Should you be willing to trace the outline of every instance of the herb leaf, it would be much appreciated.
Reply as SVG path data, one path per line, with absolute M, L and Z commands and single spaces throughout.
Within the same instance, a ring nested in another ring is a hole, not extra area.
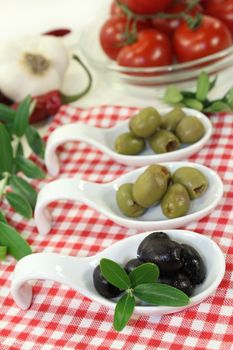
M 0 222 L 0 244 L 7 247 L 7 251 L 14 257 L 18 260 L 19 260 L 23 257 L 32 253 L 32 251 L 30 247 L 27 242 L 23 239 L 17 231 L 6 223 Z
M 16 163 L 19 170 L 20 169 L 27 177 L 35 179 L 42 179 L 45 177 L 45 173 L 32 161 L 22 156 L 18 156 L 16 159 Z
M 205 110 L 207 112 L 215 113 L 220 112 L 231 112 L 231 109 L 228 104 L 220 100 L 219 101 L 215 101 L 208 106 Z
M 5 260 L 7 252 L 7 247 L 5 246 L 0 246 L 0 260 Z
M 0 103 L 0 121 L 2 121 L 8 123 L 13 122 L 14 119 L 16 114 L 16 111 L 9 107 L 4 104 Z
M 166 91 L 165 94 L 164 98 L 164 102 L 171 104 L 176 104 L 182 101 L 183 97 L 183 96 L 176 86 L 169 86 Z
M 35 189 L 25 180 L 22 178 L 16 175 L 12 175 L 10 178 L 10 179 L 9 183 L 12 188 L 14 192 L 20 195 L 26 199 L 30 204 L 33 210 L 35 208 L 37 197 L 37 193 Z
M 126 289 L 130 288 L 130 280 L 128 275 L 124 269 L 118 264 L 112 260 L 104 258 L 100 260 L 100 266 L 101 272 L 105 279 L 110 283 L 116 287 L 122 290 L 126 290 Z
M 26 130 L 26 137 L 29 145 L 33 152 L 41 158 L 44 158 L 45 145 L 41 137 L 36 128 L 31 126 L 29 124 Z
M 30 113 L 30 109 L 31 97 L 29 96 L 27 96 L 19 105 L 17 110 L 16 113 L 14 121 L 14 129 L 15 133 L 18 137 L 22 137 L 24 134 L 28 125 L 28 122 Z
M 24 151 L 23 146 L 21 142 L 19 142 L 16 149 L 16 156 L 23 156 L 24 155 Z
M 146 283 L 139 285 L 134 288 L 134 292 L 135 296 L 142 300 L 151 304 L 169 306 L 184 306 L 188 304 L 189 302 L 189 297 L 184 293 L 178 289 L 168 285 L 159 283 Z
M 159 270 L 158 266 L 152 263 L 145 263 L 137 267 L 132 271 L 130 272 L 129 276 L 131 283 L 131 287 L 135 287 L 137 285 L 145 283 L 152 283 L 156 282 L 159 276 Z
M 198 77 L 197 84 L 196 94 L 196 98 L 200 101 L 204 101 L 207 97 L 208 93 L 210 89 L 210 80 L 208 75 L 204 70 L 203 73 L 202 71 Z
M 114 317 L 114 329 L 117 331 L 121 331 L 125 326 L 129 320 L 134 310 L 135 304 L 135 300 L 134 296 L 129 293 L 125 293 L 118 302 L 115 308 Z
M 13 192 L 9 192 L 6 194 L 6 198 L 9 203 L 15 210 L 17 212 L 26 218 L 30 219 L 32 216 L 32 209 L 29 203 L 25 198 L 18 194 Z
M 5 217 L 1 211 L 0 212 L 0 222 L 7 223 L 7 221 Z
M 195 99 L 188 98 L 183 100 L 183 103 L 186 107 L 190 108 L 200 111 L 204 110 L 203 109 L 203 103 L 200 101 L 196 99 Z
M 209 113 L 224 112 L 233 112 L 233 87 L 221 98 L 216 99 L 218 100 L 210 101 L 208 98 L 208 93 L 213 89 L 215 85 L 217 80 L 217 75 L 212 81 L 207 73 L 203 71 L 198 75 L 197 83 L 196 92 L 188 91 L 181 91 L 175 86 L 169 86 L 165 92 L 164 101 L 169 104 L 187 107 L 203 112 Z
M 0 173 L 5 172 L 11 172 L 13 165 L 13 149 L 11 144 L 11 140 L 9 135 L 4 125 L 0 123 Z

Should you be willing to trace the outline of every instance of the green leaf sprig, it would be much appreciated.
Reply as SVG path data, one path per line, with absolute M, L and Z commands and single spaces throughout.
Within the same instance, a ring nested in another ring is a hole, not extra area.
M 27 178 L 38 179 L 44 178 L 45 174 L 39 166 L 25 156 L 23 147 L 22 138 L 24 138 L 33 152 L 43 159 L 45 146 L 37 130 L 29 124 L 29 118 L 34 108 L 34 104 L 28 95 L 19 105 L 16 111 L 6 105 L 0 103 L 0 201 L 4 198 L 16 212 L 28 219 L 32 217 L 37 198 L 37 193 L 33 186 L 29 183 Z M 5 257 L 7 252 L 18 259 L 32 252 L 30 247 L 27 243 L 14 228 L 10 226 L 0 211 L 0 259 Z
M 157 265 L 150 263 L 145 263 L 137 267 L 128 275 L 124 269 L 117 263 L 109 259 L 104 258 L 100 260 L 100 266 L 101 272 L 105 279 L 110 283 L 124 292 L 116 304 L 114 315 L 114 321 L 113 326 L 116 331 L 121 331 L 126 325 L 133 313 L 136 303 L 136 298 L 153 305 L 176 306 L 186 306 L 189 302 L 189 298 L 186 294 L 174 287 L 164 284 L 158 283 L 159 271 Z
M 229 112 L 233 112 L 233 87 L 221 98 L 214 100 L 210 100 L 208 97 L 209 92 L 213 89 L 217 80 L 216 76 L 211 82 L 209 75 L 203 70 L 199 75 L 197 80 L 196 87 L 196 91 L 180 91 L 177 87 L 173 85 L 168 87 L 165 92 L 164 98 L 164 102 L 168 104 L 191 108 L 205 113 Z

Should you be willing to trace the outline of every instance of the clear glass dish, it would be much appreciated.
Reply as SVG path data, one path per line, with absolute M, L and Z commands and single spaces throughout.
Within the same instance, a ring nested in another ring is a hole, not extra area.
M 192 61 L 184 63 L 175 63 L 171 65 L 160 67 L 133 68 L 120 66 L 114 61 L 108 58 L 100 46 L 99 35 L 100 29 L 107 17 L 106 10 L 104 16 L 103 12 L 96 20 L 96 21 L 84 29 L 80 36 L 80 41 L 79 45 L 81 52 L 91 67 L 95 68 L 100 74 L 104 74 L 104 77 L 111 81 L 111 83 L 124 84 L 135 86 L 146 86 L 144 87 L 162 86 L 189 81 L 196 79 L 201 70 L 205 70 L 210 75 L 219 73 L 233 66 L 233 46 L 211 55 Z

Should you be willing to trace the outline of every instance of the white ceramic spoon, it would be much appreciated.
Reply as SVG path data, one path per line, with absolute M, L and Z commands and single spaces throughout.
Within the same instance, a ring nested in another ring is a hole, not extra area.
M 203 114 L 195 110 L 183 108 L 183 109 L 187 116 L 195 116 L 203 123 L 205 130 L 204 136 L 197 142 L 191 145 L 184 145 L 179 149 L 175 151 L 161 154 L 155 154 L 147 144 L 147 146 L 145 151 L 138 155 L 134 156 L 123 155 L 116 152 L 114 146 L 117 136 L 125 132 L 129 131 L 128 124 L 129 120 L 122 122 L 111 128 L 99 128 L 82 123 L 75 123 L 64 125 L 54 130 L 50 135 L 47 142 L 45 153 L 45 164 L 50 175 L 55 176 L 59 173 L 60 167 L 59 159 L 56 153 L 58 147 L 63 144 L 70 141 L 83 141 L 94 146 L 103 152 L 107 154 L 116 161 L 123 164 L 133 166 L 143 166 L 155 163 L 181 160 L 186 158 L 199 151 L 208 141 L 212 133 L 212 125 L 209 119 Z M 168 108 L 158 111 L 163 115 L 172 109 Z
M 146 230 L 169 229 L 182 227 L 207 215 L 216 207 L 223 195 L 223 184 L 217 173 L 210 169 L 197 163 L 185 162 L 174 162 L 170 163 L 161 163 L 172 173 L 178 168 L 186 166 L 192 167 L 200 170 L 207 178 L 209 185 L 205 194 L 201 197 L 192 201 L 189 211 L 185 216 L 173 219 L 167 219 L 163 214 L 160 205 L 155 206 L 148 209 L 145 214 L 137 218 L 130 218 L 125 216 L 120 212 L 115 199 L 117 190 L 122 183 L 133 183 L 137 178 L 147 167 L 139 168 L 121 176 L 111 182 L 102 184 L 85 181 L 77 178 L 61 179 L 53 181 L 44 186 L 39 193 L 35 210 L 35 222 L 39 232 L 44 235 L 50 231 L 52 224 L 52 220 L 50 214 L 46 208 L 51 202 L 61 200 L 78 201 L 88 205 L 100 212 L 113 221 L 120 225 L 145 231 Z
M 11 285 L 11 293 L 13 298 L 19 307 L 26 309 L 30 307 L 32 300 L 32 286 L 28 281 L 39 279 L 47 279 L 62 283 L 79 292 L 90 299 L 98 302 L 109 308 L 114 309 L 115 303 L 99 295 L 94 286 L 92 278 L 94 268 L 98 265 L 101 258 L 109 258 L 123 265 L 129 260 L 137 256 L 137 249 L 141 241 L 151 232 L 145 232 L 122 240 L 112 245 L 98 254 L 88 257 L 83 257 L 65 256 L 53 253 L 38 253 L 26 256 L 17 263 L 14 273 Z M 182 307 L 148 306 L 136 306 L 135 313 L 142 315 L 159 315 L 176 312 L 197 304 L 202 301 L 215 291 L 224 276 L 225 268 L 225 260 L 223 254 L 217 244 L 209 238 L 194 232 L 182 230 L 171 230 L 167 232 L 170 238 L 178 242 L 188 244 L 196 249 L 201 255 L 207 269 L 207 273 L 204 282 L 196 287 L 193 295 L 188 306 Z

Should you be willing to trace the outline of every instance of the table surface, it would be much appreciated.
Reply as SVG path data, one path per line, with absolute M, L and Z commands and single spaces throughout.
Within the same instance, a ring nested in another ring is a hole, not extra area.
M 233 145 L 232 141 L 233 117 L 229 115 L 211 117 L 215 129 L 214 134 L 208 146 L 190 159 L 210 167 L 218 172 L 224 183 L 224 196 L 219 206 L 206 218 L 191 224 L 187 228 L 213 238 L 219 245 L 226 256 L 226 274 L 216 293 L 199 305 L 184 312 L 160 318 L 134 317 L 121 333 L 114 332 L 112 325 L 113 314 L 109 310 L 66 287 L 49 281 L 40 281 L 35 284 L 33 302 L 30 310 L 22 311 L 16 306 L 10 295 L 10 284 L 16 261 L 9 257 L 0 267 L 0 330 L 1 350 L 20 350 L 84 349 L 91 350 L 124 349 L 128 350 L 167 349 L 228 350 L 233 349 L 233 264 L 232 235 L 233 223 L 232 214 L 233 182 Z M 0 207 L 6 212 L 9 222 L 16 227 L 29 242 L 35 251 L 57 252 L 61 254 L 86 256 L 94 254 L 120 239 L 138 233 L 134 230 L 120 227 L 85 205 L 75 205 L 68 203 L 55 203 L 51 208 L 54 220 L 54 227 L 47 237 L 39 237 L 33 220 L 26 221 L 12 211 L 5 202 Z M 0 0 L 1 9 L 0 22 L 0 40 L 7 40 L 29 34 L 37 34 L 56 27 L 69 27 L 77 33 L 97 15 L 100 7 L 109 4 L 109 0 L 65 0 L 33 0 L 7 1 Z M 63 107 L 56 117 L 37 126 L 41 134 L 48 134 L 59 125 L 73 121 L 80 121 L 103 127 L 108 127 L 130 116 L 134 110 L 130 106 L 141 107 L 149 105 L 163 105 L 157 97 L 161 92 L 156 90 L 147 97 L 144 93 L 136 95 L 108 87 L 93 70 L 94 86 L 89 94 L 74 105 L 78 108 Z M 90 146 L 81 143 L 67 145 L 61 148 L 59 156 L 63 162 L 61 177 L 74 176 L 78 173 L 84 178 L 91 181 L 107 182 L 132 169 L 115 163 L 105 155 Z M 213 92 L 213 96 L 223 94 L 231 84 L 231 79 L 226 79 L 226 75 L 220 73 L 218 86 Z M 45 182 L 35 182 L 34 184 L 39 190 Z M 70 90 L 69 82 L 65 81 L 64 89 Z M 108 107 L 97 107 L 101 105 L 108 105 Z M 124 107 L 112 107 L 116 105 Z

